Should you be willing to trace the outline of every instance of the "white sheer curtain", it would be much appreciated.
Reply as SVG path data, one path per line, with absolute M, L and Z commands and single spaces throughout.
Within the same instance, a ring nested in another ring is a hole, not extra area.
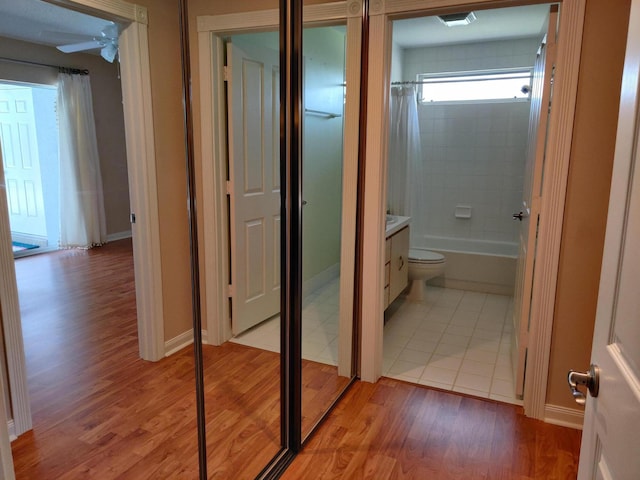
M 421 148 L 416 92 L 413 86 L 392 87 L 390 106 L 391 113 L 388 164 L 388 190 L 387 207 L 392 214 L 412 217 L 411 224 L 411 231 L 412 245 L 415 244 L 414 240 L 422 229 L 422 220 L 418 214 L 422 209 L 422 192 L 423 188 Z
M 60 175 L 60 246 L 64 248 L 88 248 L 104 244 L 106 240 L 106 222 L 104 208 L 103 187 L 100 169 L 89 75 L 60 73 L 58 77 L 58 103 Z

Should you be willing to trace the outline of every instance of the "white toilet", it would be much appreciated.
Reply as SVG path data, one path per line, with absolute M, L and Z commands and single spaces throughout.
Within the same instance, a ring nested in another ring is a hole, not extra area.
M 407 297 L 410 301 L 422 301 L 424 297 L 425 282 L 444 273 L 446 263 L 444 255 L 427 250 L 415 248 L 409 249 L 409 256 L 408 275 L 410 283 L 409 291 Z

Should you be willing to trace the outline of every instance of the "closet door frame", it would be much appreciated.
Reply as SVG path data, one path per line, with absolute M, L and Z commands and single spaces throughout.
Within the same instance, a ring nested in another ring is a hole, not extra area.
M 302 377 L 301 340 L 302 274 L 301 171 L 301 119 L 303 114 L 302 93 L 302 25 L 347 24 L 346 80 L 350 87 L 347 91 L 344 120 L 344 154 L 343 183 L 349 187 L 343 189 L 342 233 L 356 240 L 357 226 L 353 219 L 357 216 L 360 162 L 360 86 L 361 40 L 363 28 L 363 0 L 351 0 L 303 7 L 301 0 L 280 0 L 280 8 L 244 13 L 197 17 L 199 80 L 199 90 L 202 181 L 198 186 L 203 222 L 202 249 L 204 256 L 202 277 L 205 282 L 202 301 L 204 308 L 202 331 L 204 343 L 219 345 L 231 338 L 228 282 L 230 265 L 228 256 L 227 165 L 225 90 L 223 77 L 225 54 L 224 36 L 250 32 L 280 29 L 281 99 L 281 183 L 283 190 L 282 202 L 281 261 L 282 272 L 281 323 L 282 355 L 281 359 L 282 409 L 281 421 L 282 449 L 257 478 L 275 478 L 290 462 L 303 444 L 301 428 Z M 340 297 L 340 355 L 351 355 L 351 359 L 340 373 L 350 370 L 352 382 L 357 371 L 358 337 L 354 320 L 358 305 L 356 299 L 356 242 L 341 242 L 342 269 L 353 273 L 349 281 L 341 282 Z M 337 403 L 338 397 L 325 414 Z

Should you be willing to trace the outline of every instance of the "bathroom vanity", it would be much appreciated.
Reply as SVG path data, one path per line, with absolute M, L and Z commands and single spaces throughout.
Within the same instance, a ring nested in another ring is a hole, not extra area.
M 388 215 L 386 224 L 385 261 L 384 309 L 398 297 L 398 296 L 406 287 L 408 283 L 408 264 L 409 242 L 409 223 L 410 217 L 405 217 Z

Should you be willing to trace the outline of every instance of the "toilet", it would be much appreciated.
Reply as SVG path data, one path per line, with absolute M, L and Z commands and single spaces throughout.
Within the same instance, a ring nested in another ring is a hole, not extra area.
M 422 301 L 424 297 L 425 282 L 444 273 L 446 263 L 444 255 L 427 250 L 415 248 L 409 249 L 408 275 L 410 284 L 407 298 L 412 301 Z

